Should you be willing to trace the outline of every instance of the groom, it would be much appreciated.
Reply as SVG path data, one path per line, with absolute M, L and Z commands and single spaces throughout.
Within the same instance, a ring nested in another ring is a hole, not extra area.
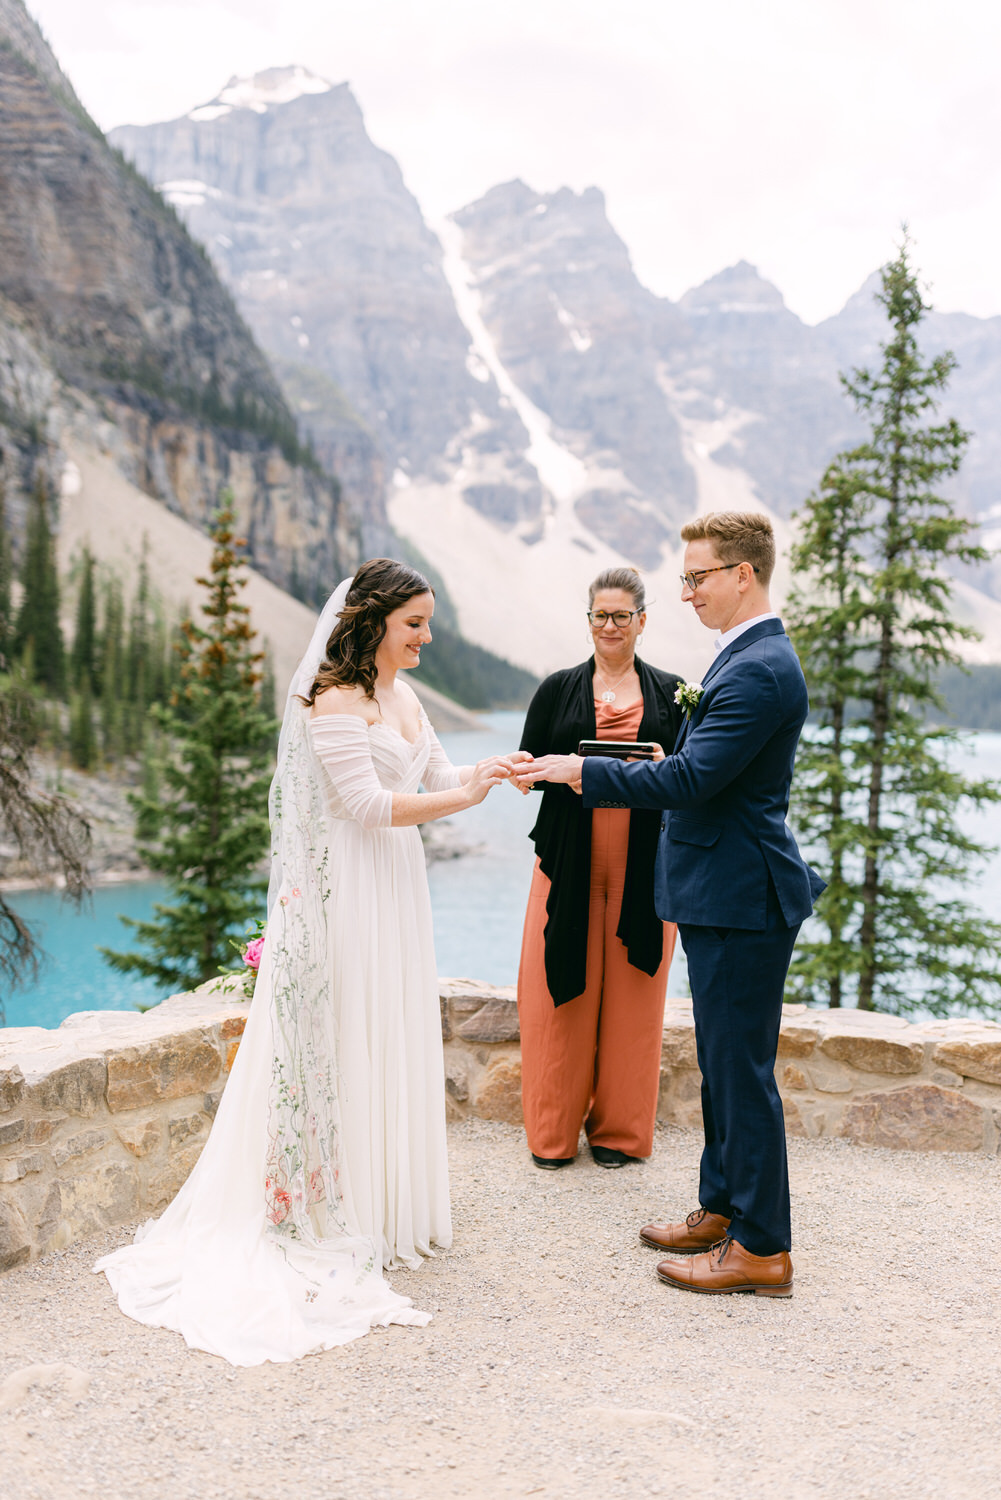
M 785 820 L 796 747 L 809 705 L 803 672 L 767 594 L 776 556 L 772 527 L 766 515 L 720 511 L 703 516 L 681 528 L 686 545 L 682 594 L 707 628 L 719 631 L 715 658 L 699 687 L 687 689 L 691 707 L 672 754 L 656 761 L 624 763 L 604 757 L 550 756 L 534 763 L 520 780 L 566 781 L 579 788 L 588 807 L 616 805 L 664 809 L 656 872 L 656 908 L 661 919 L 677 921 L 688 961 L 702 1089 L 705 1144 L 701 1162 L 699 1206 L 682 1224 L 650 1224 L 640 1232 L 644 1243 L 692 1257 L 662 1260 L 656 1268 L 661 1281 L 695 1291 L 791 1296 L 790 1215 L 783 1111 L 774 1076 L 784 984 L 796 937 L 824 884 L 804 862 Z

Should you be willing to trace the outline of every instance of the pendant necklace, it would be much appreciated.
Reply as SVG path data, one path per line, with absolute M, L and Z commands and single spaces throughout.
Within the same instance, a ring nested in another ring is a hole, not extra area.
M 601 701 L 605 703 L 614 703 L 616 700 L 616 694 L 613 689 L 621 684 L 624 680 L 633 670 L 632 662 L 629 667 L 615 682 L 610 685 L 606 685 L 606 689 L 601 695 Z M 599 671 L 596 675 L 604 682 L 607 681 Z

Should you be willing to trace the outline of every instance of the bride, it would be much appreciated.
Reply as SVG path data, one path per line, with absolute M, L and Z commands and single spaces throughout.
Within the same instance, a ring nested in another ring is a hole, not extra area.
M 190 1346 L 220 1355 L 235 1366 L 286 1360 L 345 1343 L 376 1326 L 430 1321 L 384 1281 L 382 1267 L 419 1266 L 422 1257 L 451 1244 L 441 1032 L 429 896 L 418 824 L 468 809 L 510 776 L 519 754 L 452 768 L 413 690 L 398 674 L 419 664 L 421 647 L 429 643 L 434 594 L 425 577 L 399 561 L 369 561 L 329 599 L 289 689 L 271 794 L 272 868 L 266 933 L 249 1021 L 207 1145 L 189 1179 L 159 1220 L 142 1226 L 134 1243 L 100 1260 L 123 1312 L 141 1322 L 178 1331 Z

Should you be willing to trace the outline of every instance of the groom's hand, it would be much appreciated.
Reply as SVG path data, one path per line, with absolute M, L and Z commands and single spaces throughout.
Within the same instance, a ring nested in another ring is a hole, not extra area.
M 581 790 L 581 770 L 584 758 L 577 755 L 549 755 L 533 760 L 531 764 L 517 769 L 513 779 L 520 789 L 527 791 L 538 781 L 567 784 L 579 794 Z

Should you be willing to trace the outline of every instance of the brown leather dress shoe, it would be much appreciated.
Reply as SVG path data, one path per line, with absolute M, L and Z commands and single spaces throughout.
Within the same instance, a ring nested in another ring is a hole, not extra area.
M 765 1256 L 757 1256 L 749 1252 L 737 1240 L 727 1237 L 706 1253 L 696 1255 L 686 1261 L 664 1260 L 657 1264 L 656 1273 L 663 1282 L 685 1289 L 706 1293 L 752 1292 L 758 1295 L 791 1298 L 793 1291 L 793 1268 L 790 1256 L 785 1251 Z
M 730 1219 L 711 1213 L 702 1207 L 688 1215 L 684 1222 L 671 1224 L 650 1224 L 641 1229 L 639 1237 L 643 1243 L 654 1248 L 683 1253 L 693 1253 L 704 1250 L 724 1238 L 730 1223 Z

